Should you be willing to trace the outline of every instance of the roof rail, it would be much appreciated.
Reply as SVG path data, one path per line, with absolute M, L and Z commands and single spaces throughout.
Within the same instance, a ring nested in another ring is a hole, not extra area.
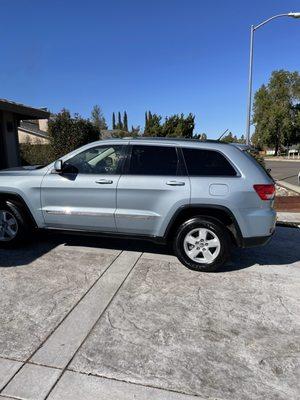
M 125 137 L 122 139 L 131 140 L 143 140 L 148 141 L 146 140 L 162 141 L 160 140 L 167 141 L 173 141 L 192 142 L 198 142 L 203 143 L 207 142 L 210 143 L 214 143 L 229 144 L 225 142 L 221 142 L 217 140 L 208 139 L 204 140 L 200 140 L 195 138 L 188 138 L 168 137 L 162 137 L 140 136 L 138 137 Z

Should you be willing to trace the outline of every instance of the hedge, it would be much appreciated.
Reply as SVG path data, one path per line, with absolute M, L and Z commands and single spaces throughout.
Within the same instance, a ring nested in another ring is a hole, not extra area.
M 50 144 L 37 144 L 23 143 L 19 145 L 20 151 L 21 165 L 46 165 L 55 160 L 52 154 L 52 150 Z

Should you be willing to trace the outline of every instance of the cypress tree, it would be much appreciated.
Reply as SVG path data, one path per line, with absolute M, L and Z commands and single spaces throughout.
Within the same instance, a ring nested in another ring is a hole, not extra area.
M 123 128 L 122 120 L 121 118 L 121 114 L 122 113 L 118 112 L 118 120 L 117 129 L 122 130 Z
M 123 117 L 123 131 L 124 129 L 127 133 L 128 131 L 128 120 L 127 113 L 125 110 Z
M 115 114 L 113 111 L 112 120 L 112 128 L 113 130 L 117 128 L 116 127 Z

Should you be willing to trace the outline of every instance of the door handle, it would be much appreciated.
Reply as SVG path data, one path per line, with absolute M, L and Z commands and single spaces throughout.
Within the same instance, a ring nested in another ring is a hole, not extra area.
M 172 186 L 184 186 L 185 184 L 186 183 L 182 181 L 170 180 L 172 181 L 167 181 L 166 184 Z
M 113 180 L 105 179 L 99 179 L 101 180 L 95 181 L 95 183 L 100 184 L 112 184 L 113 182 Z

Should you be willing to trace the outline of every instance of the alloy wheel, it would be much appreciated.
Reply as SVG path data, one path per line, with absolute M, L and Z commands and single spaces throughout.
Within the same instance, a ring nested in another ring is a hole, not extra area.
M 16 219 L 13 214 L 6 210 L 0 210 L 0 241 L 10 241 L 16 237 L 18 230 L 18 224 Z
M 185 236 L 184 243 L 184 250 L 187 256 L 193 261 L 202 264 L 209 264 L 213 263 L 220 253 L 221 245 L 220 241 L 217 235 L 212 231 L 206 228 L 197 228 L 192 230 Z

